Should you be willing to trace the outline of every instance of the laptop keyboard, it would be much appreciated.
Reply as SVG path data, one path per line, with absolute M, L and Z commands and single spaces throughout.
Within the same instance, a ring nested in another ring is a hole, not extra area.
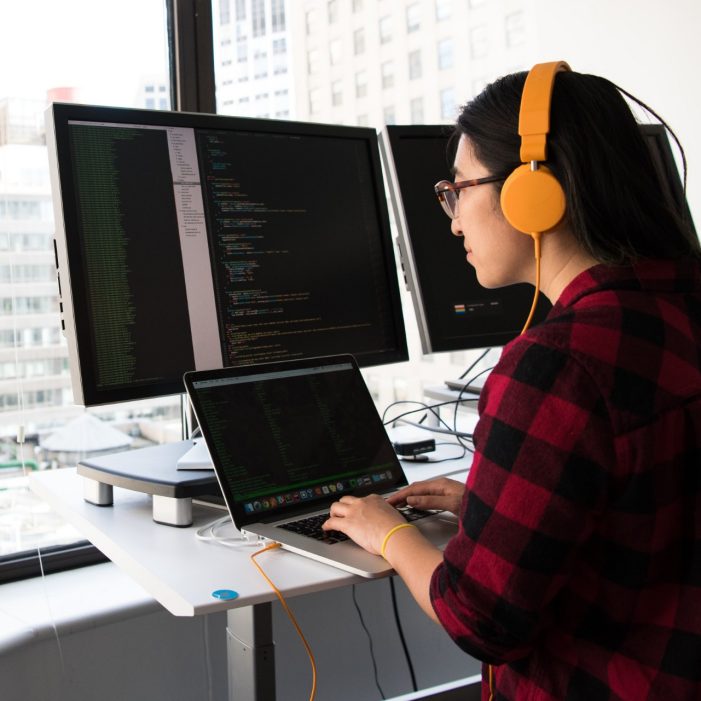
M 348 536 L 341 532 L 337 531 L 326 531 L 322 529 L 322 525 L 328 518 L 330 514 L 321 514 L 280 525 L 278 527 L 309 537 L 328 544 L 332 544 L 348 540 Z M 409 523 L 433 514 L 436 512 L 415 509 L 408 507 L 403 507 L 398 510 Z

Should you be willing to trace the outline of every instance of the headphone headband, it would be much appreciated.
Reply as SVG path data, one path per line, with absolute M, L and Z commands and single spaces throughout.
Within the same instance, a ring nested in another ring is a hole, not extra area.
M 519 134 L 522 139 L 520 152 L 521 162 L 526 163 L 533 161 L 544 161 L 547 157 L 547 137 L 550 127 L 550 109 L 553 86 L 556 74 L 561 71 L 572 70 L 564 60 L 546 63 L 536 64 L 529 73 L 526 79 L 521 100 L 519 119 Z

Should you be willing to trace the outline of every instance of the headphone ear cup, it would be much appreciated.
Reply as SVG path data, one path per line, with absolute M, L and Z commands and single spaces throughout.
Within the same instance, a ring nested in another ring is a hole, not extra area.
M 503 213 L 508 222 L 516 229 L 527 234 L 545 232 L 557 226 L 564 217 L 566 206 L 565 194 L 559 182 L 547 167 L 541 166 L 536 170 L 531 170 L 530 165 L 526 164 L 515 169 L 503 184 L 500 200 Z

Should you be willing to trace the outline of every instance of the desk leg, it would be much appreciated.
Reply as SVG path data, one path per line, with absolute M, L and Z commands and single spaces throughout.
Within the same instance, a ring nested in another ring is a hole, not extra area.
M 229 701 L 274 701 L 275 689 L 274 643 L 272 633 L 272 611 L 270 602 L 227 610 L 227 639 L 228 661 Z

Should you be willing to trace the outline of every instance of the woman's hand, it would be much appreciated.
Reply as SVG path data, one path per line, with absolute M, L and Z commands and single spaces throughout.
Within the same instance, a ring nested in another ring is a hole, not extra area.
M 394 527 L 405 522 L 404 518 L 394 507 L 389 505 L 382 497 L 373 494 L 362 498 L 346 495 L 330 506 L 330 518 L 321 526 L 325 530 L 335 530 L 343 532 L 359 545 L 372 554 L 380 554 L 383 541 L 387 533 Z
M 416 482 L 404 488 L 393 494 L 387 499 L 387 503 L 396 507 L 407 505 L 418 509 L 431 510 L 443 510 L 451 512 L 457 516 L 459 513 L 462 500 L 465 490 L 465 485 L 461 482 L 445 478 L 437 478 L 428 480 Z

